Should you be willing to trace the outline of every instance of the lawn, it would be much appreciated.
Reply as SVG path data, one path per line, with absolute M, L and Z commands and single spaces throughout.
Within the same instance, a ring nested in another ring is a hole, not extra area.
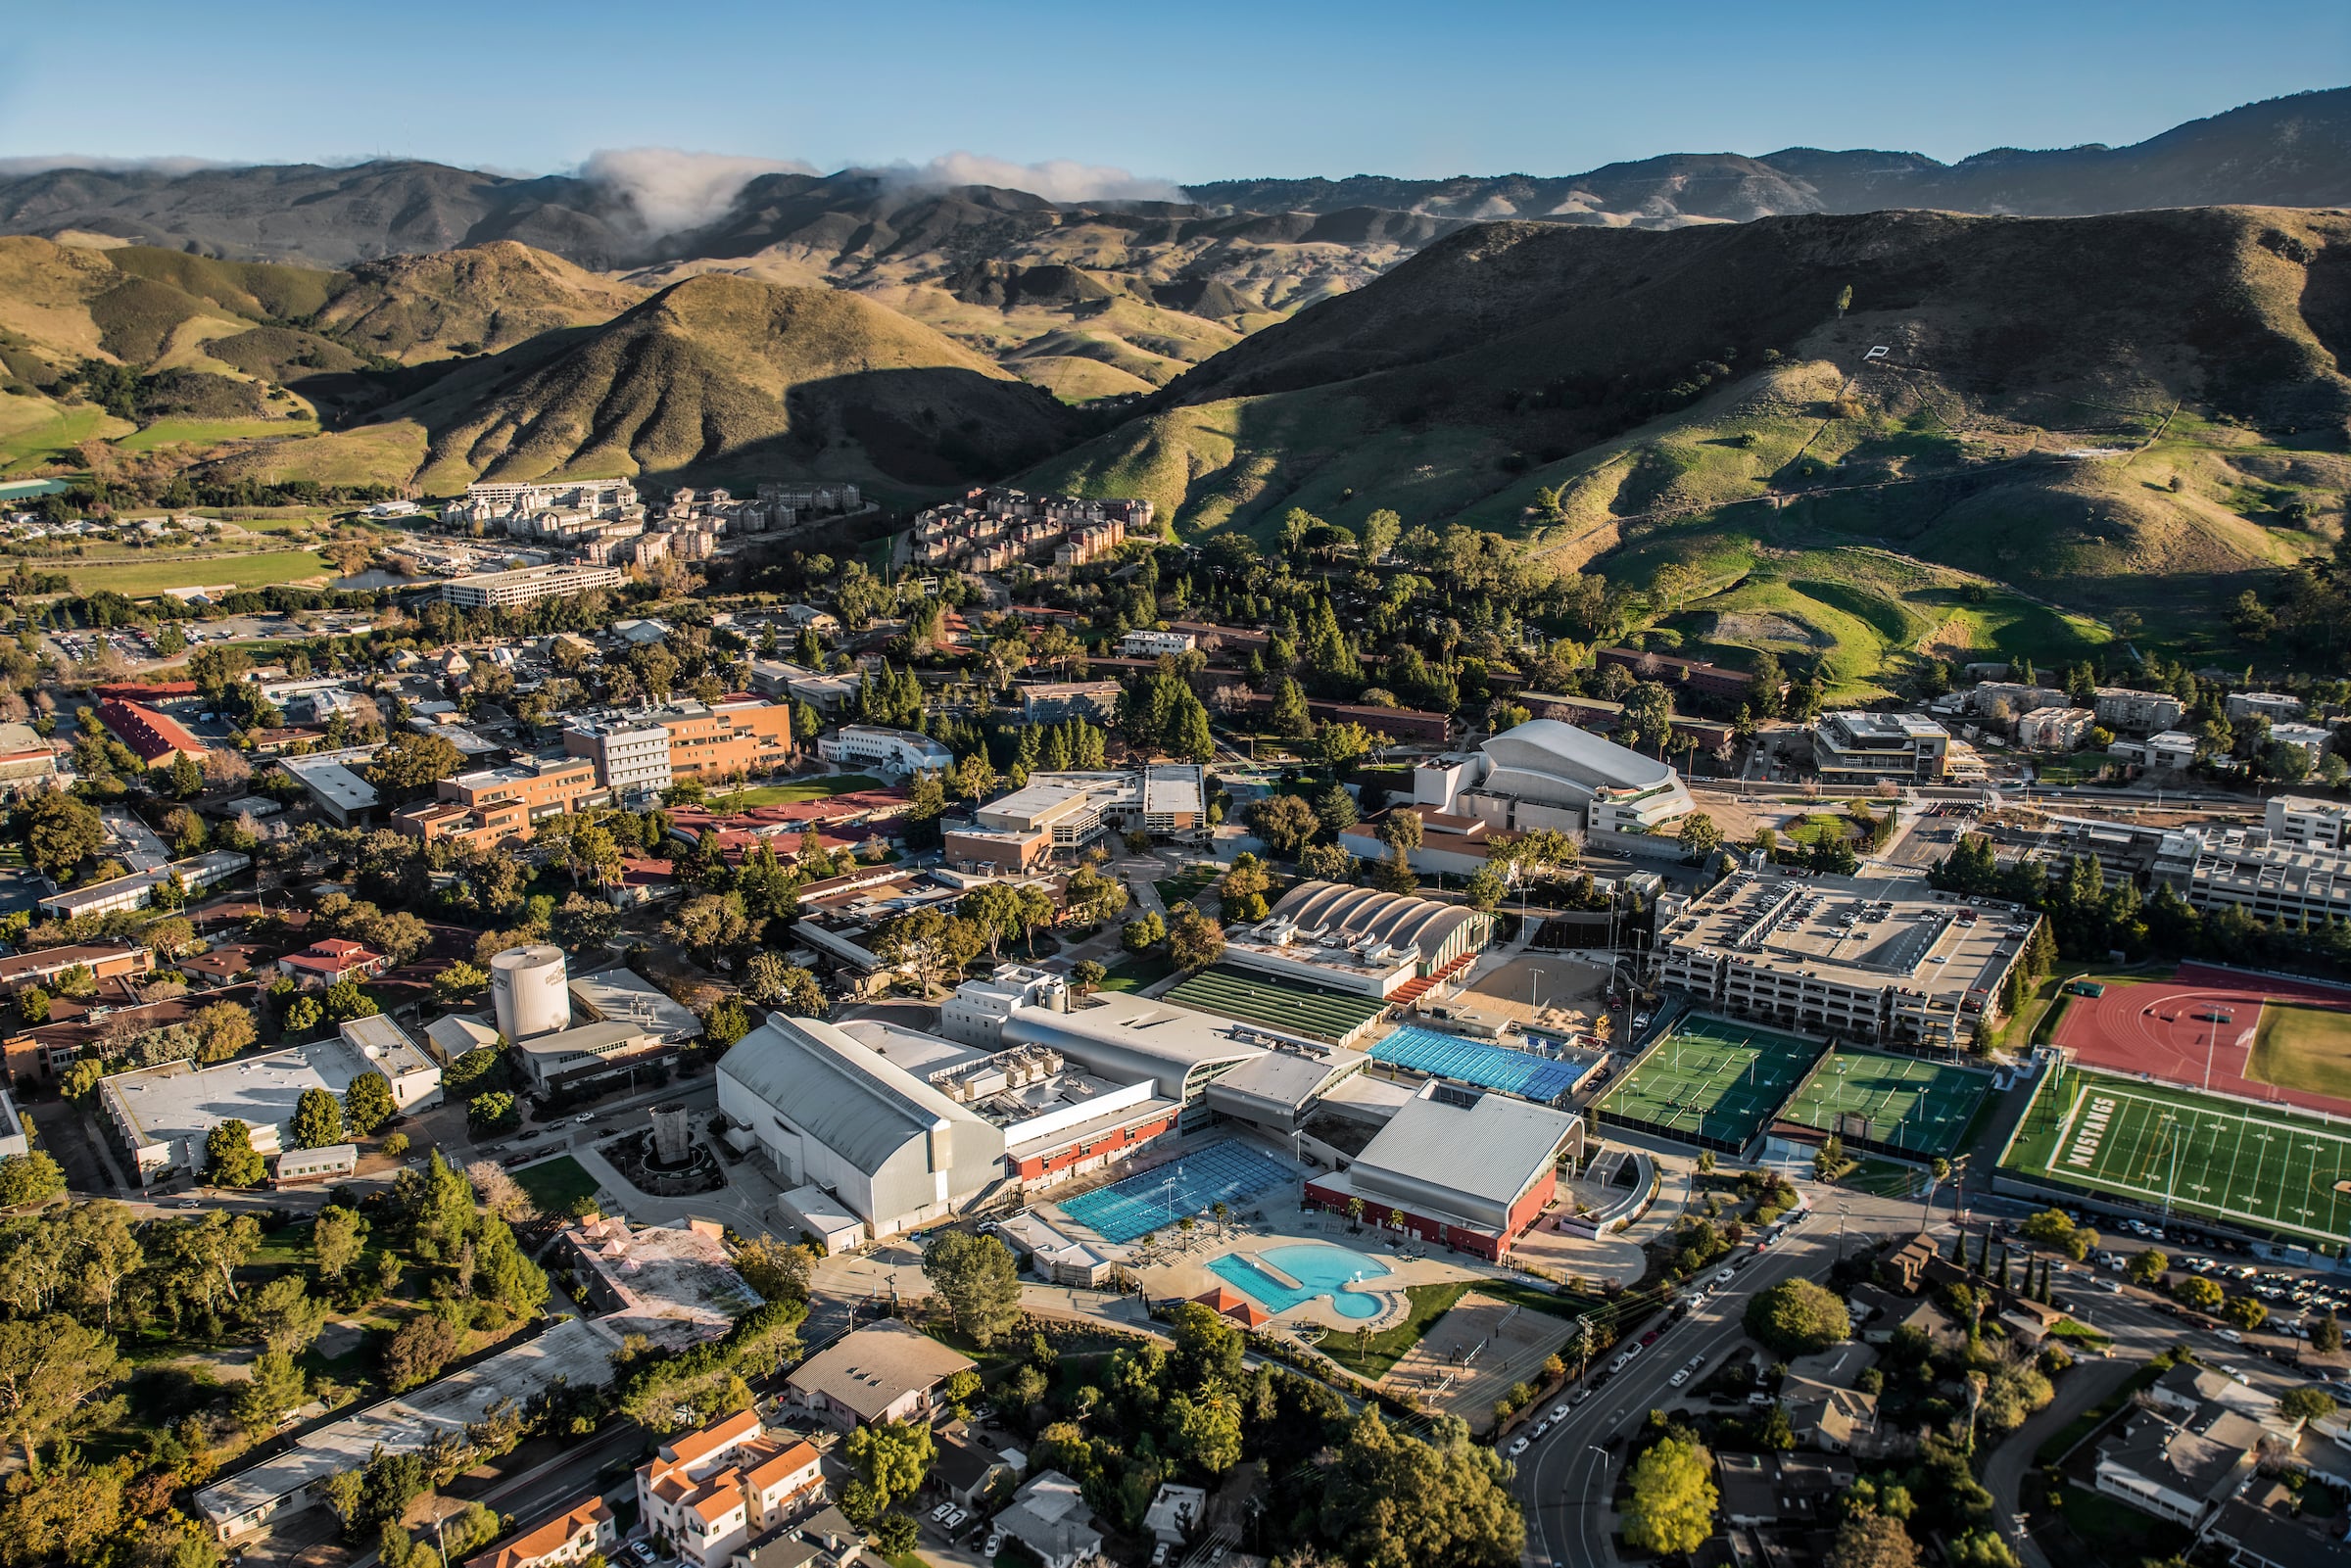
M 90 566 L 73 564 L 64 566 L 73 591 L 84 595 L 108 589 L 134 598 L 156 594 L 169 589 L 232 583 L 245 589 L 279 585 L 334 573 L 330 563 L 310 550 L 281 550 L 199 559 L 166 558 Z
M 2078 1539 L 2089 1556 L 2118 1566 L 2174 1560 L 2194 1542 L 2191 1533 L 2182 1526 L 2141 1511 L 2114 1497 L 2076 1484 L 2063 1488 L 2061 1512 L 2066 1530 Z
M 600 1184 L 571 1155 L 564 1155 L 557 1158 L 518 1168 L 511 1173 L 542 1212 L 552 1214 L 567 1213 L 575 1200 L 595 1197 Z
M 1219 879 L 1219 868 L 1194 864 L 1185 866 L 1169 878 L 1155 881 L 1153 885 L 1172 916 L 1180 905 L 1189 901 Z
M 710 796 L 707 802 L 713 809 L 742 810 L 761 806 L 816 800 L 840 794 L 883 787 L 881 781 L 871 776 L 853 774 L 819 776 L 792 780 L 787 784 L 750 788 Z
M 319 427 L 312 419 L 266 419 L 212 420 L 164 418 L 117 441 L 115 445 L 122 451 L 144 451 L 174 444 L 212 445 L 237 440 L 316 435 Z
M 1891 1198 L 1910 1198 L 1915 1196 L 1923 1173 L 1913 1166 L 1891 1160 L 1872 1157 L 1862 1160 L 1841 1179 L 1841 1184 L 1854 1190 Z
M 1103 991 L 1135 992 L 1175 974 L 1174 961 L 1164 953 L 1154 952 L 1138 956 L 1128 956 L 1111 967 L 1106 977 L 1096 989 Z
M 1407 1319 L 1396 1327 L 1366 1336 L 1359 1351 L 1357 1333 L 1350 1331 L 1331 1331 L 1318 1348 L 1339 1365 L 1369 1380 L 1377 1381 L 1427 1334 L 1436 1321 L 1475 1285 L 1483 1289 L 1487 1282 L 1462 1281 L 1406 1287 L 1411 1308 Z
M 64 409 L 46 400 L 21 400 L 12 398 L 0 403 L 0 472 L 57 462 L 78 462 L 75 447 L 84 440 L 108 438 L 130 431 L 133 425 L 88 404 Z
M 2041 1444 L 2036 1453 L 2036 1462 L 2044 1467 L 2057 1463 L 2100 1426 L 2131 1401 L 2133 1396 L 2159 1380 L 2168 1367 L 2151 1363 L 2135 1371 L 2123 1387 L 2089 1409 L 2083 1412 Z
M 2263 1005 L 2248 1075 L 2278 1086 L 2351 1099 L 2351 1012 L 2272 1000 Z

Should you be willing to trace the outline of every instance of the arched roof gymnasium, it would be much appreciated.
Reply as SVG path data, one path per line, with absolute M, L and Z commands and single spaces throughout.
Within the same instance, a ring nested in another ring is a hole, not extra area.
M 1396 947 L 1417 946 L 1424 955 L 1437 952 L 1464 925 L 1481 918 L 1474 910 L 1410 895 L 1325 881 L 1307 881 L 1292 889 L 1269 912 L 1271 919 L 1289 919 L 1303 932 L 1317 929 L 1379 941 Z

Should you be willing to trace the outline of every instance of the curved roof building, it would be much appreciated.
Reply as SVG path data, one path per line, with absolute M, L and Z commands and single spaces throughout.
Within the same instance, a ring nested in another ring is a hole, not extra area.
M 1555 805 L 1582 807 L 1603 789 L 1642 790 L 1679 779 L 1673 768 L 1564 722 L 1536 718 L 1486 740 L 1481 747 L 1490 765 L 1481 787 L 1490 792 Z
M 818 1185 L 846 1203 L 878 1237 L 943 1215 L 1004 1174 L 1004 1131 L 831 1023 L 775 1013 L 722 1057 L 717 1069 L 719 1109 L 753 1136 L 788 1186 Z
M 1292 922 L 1300 939 L 1311 940 L 1322 935 L 1419 949 L 1421 974 L 1433 974 L 1465 952 L 1481 950 L 1490 938 L 1492 918 L 1465 906 L 1326 881 L 1301 882 L 1277 902 L 1269 918 Z

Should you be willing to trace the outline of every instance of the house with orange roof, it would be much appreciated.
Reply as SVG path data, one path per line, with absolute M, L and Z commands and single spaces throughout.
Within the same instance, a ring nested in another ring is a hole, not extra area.
M 648 1531 L 695 1568 L 723 1568 L 734 1551 L 752 1538 L 816 1509 L 826 1499 L 819 1455 L 812 1445 L 785 1434 L 768 1434 L 756 1410 L 748 1410 L 661 1444 L 653 1459 L 636 1472 L 640 1516 Z
M 387 960 L 356 941 L 343 938 L 324 938 L 298 952 L 278 958 L 277 969 L 304 989 L 328 987 L 348 974 L 363 981 L 382 972 Z
M 595 1554 L 609 1555 L 618 1543 L 615 1515 L 600 1497 L 591 1497 L 546 1518 L 514 1538 L 466 1561 L 463 1568 L 545 1568 L 549 1565 L 578 1563 Z

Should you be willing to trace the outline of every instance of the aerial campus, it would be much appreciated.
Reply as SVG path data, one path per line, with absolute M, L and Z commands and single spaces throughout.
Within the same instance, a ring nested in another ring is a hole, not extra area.
M 2107 800 L 2031 790 L 2026 758 L 1956 720 L 1988 689 L 2014 700 L 1987 669 L 1955 703 L 1756 722 L 1753 676 L 1624 646 L 1544 673 L 1546 687 L 1648 681 L 1666 697 L 1657 735 L 1721 725 L 1714 749 L 1636 736 L 1580 699 L 1514 687 L 1478 714 L 1313 697 L 1280 624 L 1228 618 L 1265 572 L 1154 539 L 1147 504 L 981 491 L 917 517 L 905 576 L 800 564 L 798 596 L 636 603 L 557 559 L 485 589 L 461 573 L 311 636 L 207 637 L 208 607 L 174 601 L 194 653 L 149 649 L 78 699 L 71 726 L 24 727 L 11 786 L 23 856 L 3 1173 L 36 1207 L 22 1245 L 94 1246 L 81 1227 L 120 1224 L 168 1280 L 164 1259 L 226 1248 L 264 1353 L 186 1510 L 191 1530 L 250 1553 L 459 1538 L 496 1568 L 622 1555 L 754 1564 L 903 1548 L 932 1560 L 1211 1561 L 1299 1548 L 1248 1504 L 1289 1485 L 1239 1459 L 1271 1434 L 1221 1447 L 1126 1406 L 1088 1438 L 1089 1381 L 1275 1377 L 1280 1399 L 1378 1411 L 1505 1510 L 1496 1541 L 1455 1543 L 1464 1560 L 1635 1548 L 1664 1483 L 1574 1457 L 1610 1455 L 1651 1425 L 1704 1440 L 1703 1551 L 1802 1553 L 1839 1529 L 1834 1495 L 1942 1443 L 1932 1385 L 1953 1356 L 2004 1378 L 1985 1419 L 2001 1438 L 2110 1351 L 2161 1327 L 2182 1403 L 2110 1412 L 1977 1549 L 2068 1528 L 2074 1496 L 2140 1505 L 2176 1469 L 2243 1436 L 2244 1465 L 2159 1513 L 2183 1541 L 2256 1533 L 2279 1446 L 2326 1488 L 2351 1483 L 2343 1427 L 2287 1396 L 2342 1365 L 2333 1268 L 2351 1232 L 2351 991 L 2262 946 L 2261 966 L 2138 958 L 2157 910 L 2259 948 L 2265 931 L 2338 929 L 2323 903 L 2351 875 L 2351 805 L 2293 793 L 2149 822 L 2159 773 Z M 427 556 L 494 528 L 589 551 L 573 517 L 643 504 L 631 488 L 478 486 L 434 512 L 402 516 Z M 136 1307 L 158 1333 L 195 1347 L 177 1294 Z M 1380 1546 L 1327 1523 L 1325 1548 L 1377 1561 Z M 1599 1520 L 1546 1513 L 1587 1493 Z
M 2040 7 L 2034 57 L 2118 64 L 2039 93 L 1995 29 L 1692 9 L 1351 7 L 1340 51 L 1260 48 L 1294 18 L 998 8 L 697 8 L 544 28 L 523 7 L 287 16 L 259 31 L 130 0 L 23 17 L 0 108 L 0 1568 L 2351 1568 L 2351 99 L 2339 14 L 2287 0 L 2112 22 Z M 1064 79 L 1184 84 L 1185 114 L 1030 89 L 1041 39 Z M 473 60 L 530 59 L 487 93 L 447 67 L 454 37 Z M 308 139 L 352 122 L 392 152 L 354 163 Z M 842 114 L 832 80 L 882 83 L 888 114 Z

